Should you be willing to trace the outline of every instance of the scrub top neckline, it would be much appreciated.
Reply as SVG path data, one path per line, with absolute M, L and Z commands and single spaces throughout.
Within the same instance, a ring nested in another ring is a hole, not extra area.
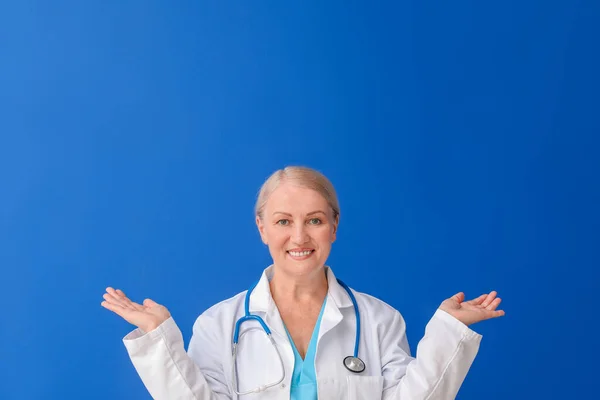
M 311 349 L 314 351 L 316 347 L 316 342 L 318 335 L 320 324 L 325 307 L 327 300 L 327 296 L 325 296 L 320 312 L 314 327 L 306 354 L 303 360 L 284 322 L 282 320 L 282 323 L 294 352 L 294 355 L 298 357 L 301 361 L 305 361 L 309 356 Z M 313 359 L 315 354 L 312 354 Z
M 296 387 L 313 384 L 316 382 L 315 365 L 314 361 L 315 357 L 317 340 L 321 321 L 325 308 L 327 297 L 325 297 L 323 304 L 312 334 L 306 354 L 303 360 L 284 323 L 283 325 L 293 350 L 295 362 L 294 363 L 294 369 L 291 383 L 292 387 Z

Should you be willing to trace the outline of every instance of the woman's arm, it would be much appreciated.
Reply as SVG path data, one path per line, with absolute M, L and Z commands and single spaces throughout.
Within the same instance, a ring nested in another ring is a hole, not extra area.
M 383 400 L 451 400 L 455 398 L 478 351 L 480 342 L 482 337 L 442 310 L 437 310 L 425 329 L 425 334 L 417 346 L 416 359 L 409 356 L 410 352 L 405 332 L 405 323 L 399 313 L 390 326 L 385 339 L 382 343 L 384 387 Z
M 217 351 L 222 348 L 213 330 L 207 329 L 209 325 L 195 329 L 190 345 L 202 350 L 199 361 L 203 367 L 202 371 L 185 350 L 182 334 L 170 314 L 167 308 L 149 299 L 144 300 L 143 304 L 132 302 L 122 291 L 107 288 L 102 306 L 112 311 L 138 328 L 122 339 L 135 369 L 153 398 L 157 400 L 220 400 L 231 399 L 221 368 L 222 362 L 219 358 Z M 196 322 L 206 319 L 202 315 Z
M 154 399 L 159 400 L 221 400 L 230 399 L 229 390 L 226 384 L 220 361 L 215 353 L 220 346 L 216 343 L 212 343 L 206 335 L 193 334 L 189 347 L 201 345 L 204 349 L 202 363 L 207 368 L 201 370 L 184 348 L 183 337 L 172 316 L 157 328 L 145 334 L 139 329 L 132 332 L 123 339 L 131 360 L 135 368 L 147 389 Z
M 426 327 L 424 336 L 418 344 L 416 358 L 411 357 L 407 339 L 405 323 L 401 315 L 397 313 L 382 342 L 384 389 L 383 398 L 387 400 L 454 400 L 478 352 L 482 337 L 467 326 L 491 318 L 504 316 L 504 311 L 497 309 L 502 299 L 496 297 L 497 293 L 494 291 L 469 301 L 464 301 L 464 293 L 458 293 L 442 303 Z

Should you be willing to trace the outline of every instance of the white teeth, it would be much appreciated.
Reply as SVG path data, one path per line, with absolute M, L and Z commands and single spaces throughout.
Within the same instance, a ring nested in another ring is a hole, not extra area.
M 295 257 L 301 257 L 306 256 L 312 253 L 312 250 L 307 250 L 309 251 L 305 251 L 299 252 L 289 251 L 289 254 Z

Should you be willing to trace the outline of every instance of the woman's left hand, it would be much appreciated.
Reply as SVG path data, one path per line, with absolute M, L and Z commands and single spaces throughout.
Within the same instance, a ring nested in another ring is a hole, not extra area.
M 460 292 L 442 302 L 439 308 L 453 316 L 466 325 L 470 325 L 488 319 L 504 316 L 505 314 L 503 310 L 496 310 L 502 300 L 497 295 L 497 291 L 493 291 L 488 294 L 484 294 L 475 299 L 468 301 L 464 301 L 465 297 L 464 293 Z

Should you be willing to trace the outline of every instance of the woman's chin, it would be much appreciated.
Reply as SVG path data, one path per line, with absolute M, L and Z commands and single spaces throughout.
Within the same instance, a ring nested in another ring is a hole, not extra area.
M 280 265 L 281 269 L 288 275 L 297 276 L 304 276 L 309 275 L 317 271 L 322 269 L 323 265 L 315 260 L 302 260 L 304 261 L 290 260 L 289 259 Z

